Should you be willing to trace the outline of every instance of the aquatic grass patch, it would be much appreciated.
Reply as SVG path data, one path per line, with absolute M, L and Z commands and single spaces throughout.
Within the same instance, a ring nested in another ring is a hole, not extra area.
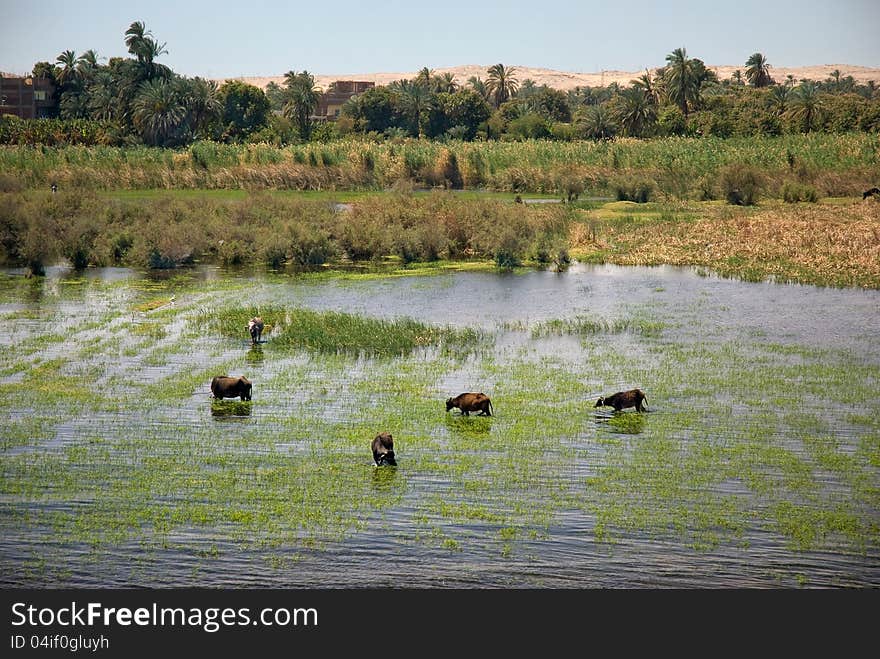
M 571 318 L 546 320 L 533 325 L 530 332 L 533 339 L 556 335 L 571 335 L 588 336 L 596 334 L 617 334 L 626 332 L 655 337 L 661 333 L 665 325 L 663 322 L 642 317 L 631 317 L 610 319 L 580 315 Z
M 249 319 L 258 313 L 268 322 L 275 322 L 271 343 L 272 350 L 306 350 L 321 353 L 391 357 L 409 354 L 420 348 L 437 347 L 444 351 L 456 354 L 468 353 L 491 347 L 493 339 L 478 329 L 429 325 L 406 317 L 389 319 L 371 318 L 343 312 L 313 310 L 302 308 L 271 307 L 270 308 L 227 308 L 218 310 L 202 309 L 192 321 L 197 326 L 221 333 L 228 337 L 241 337 Z

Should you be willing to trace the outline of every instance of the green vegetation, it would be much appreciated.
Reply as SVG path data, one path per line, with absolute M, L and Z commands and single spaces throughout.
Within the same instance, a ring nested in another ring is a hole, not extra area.
M 663 199 L 721 199 L 723 172 L 732 167 L 750 167 L 761 173 L 760 194 L 781 199 L 783 185 L 794 182 L 815 187 L 820 196 L 861 196 L 862 191 L 875 184 L 880 140 L 876 134 L 815 134 L 772 137 L 673 137 L 649 140 L 622 138 L 609 141 L 550 142 L 545 140 L 473 143 L 454 141 L 443 143 L 409 139 L 381 143 L 352 139 L 282 148 L 263 144 L 234 146 L 200 141 L 183 150 L 166 149 L 70 146 L 50 149 L 15 146 L 0 147 L 0 190 L 47 189 L 56 182 L 61 190 L 108 189 L 112 190 L 167 189 L 377 190 L 423 186 L 552 194 L 564 197 L 582 195 L 619 196 L 636 201 Z
M 381 263 L 389 257 L 402 264 L 453 259 L 493 260 L 506 267 L 529 261 L 544 263 L 563 259 L 567 232 L 568 210 L 557 205 L 518 206 L 495 199 L 460 198 L 446 194 L 363 197 L 352 209 L 338 213 L 326 199 L 266 194 L 249 196 L 243 199 L 196 196 L 113 197 L 73 191 L 54 193 L 43 192 L 9 193 L 0 215 L 4 240 L 0 246 L 0 262 L 28 265 L 34 274 L 61 257 L 76 265 L 131 265 L 162 270 L 205 260 L 232 266 L 259 263 L 272 267 L 312 268 L 345 262 Z
M 103 66 L 94 51 L 60 53 L 55 63 L 37 62 L 32 75 L 51 79 L 59 91 L 52 111 L 64 120 L 18 121 L 11 117 L 0 120 L 0 144 L 141 144 L 181 147 L 200 140 L 288 145 L 313 140 L 322 142 L 350 135 L 365 135 L 374 140 L 396 140 L 402 137 L 443 140 L 603 140 L 617 136 L 639 138 L 676 136 L 769 136 L 805 132 L 876 132 L 880 126 L 880 100 L 875 82 L 863 86 L 837 72 L 825 81 L 774 81 L 769 63 L 762 53 L 753 53 L 746 62 L 745 80 L 740 70 L 730 80 L 722 80 L 698 58 L 690 57 L 685 48 L 677 48 L 666 56 L 666 65 L 643 74 L 626 86 L 581 87 L 565 92 L 518 78 L 516 69 L 500 63 L 487 68 L 485 81 L 476 75 L 463 84 L 450 74 L 437 74 L 425 66 L 416 77 L 361 91 L 346 103 L 338 119 L 314 125 L 312 117 L 322 95 L 309 71 L 288 71 L 282 86 L 270 82 L 265 91 L 238 81 L 228 81 L 219 90 L 215 82 L 181 77 L 156 60 L 167 52 L 140 21 L 132 23 L 124 35 L 130 58 L 114 58 Z M 331 165 L 334 161 L 311 151 L 300 163 Z M 79 131 L 65 125 L 74 121 Z
M 361 317 L 348 313 L 269 306 L 265 307 L 210 309 L 201 310 L 193 321 L 196 328 L 213 330 L 231 338 L 238 338 L 250 318 L 259 315 L 272 325 L 266 333 L 271 333 L 273 349 L 299 350 L 304 349 L 321 353 L 339 353 L 377 357 L 408 355 L 418 348 L 438 346 L 448 353 L 463 354 L 485 350 L 492 347 L 491 339 L 477 330 L 430 326 L 409 318 L 402 318 L 385 320 Z
M 52 313 L 6 312 L 28 321 L 30 336 L 0 357 L 0 420 L 6 429 L 0 449 L 0 491 L 10 511 L 1 524 L 8 543 L 41 537 L 42 561 L 8 560 L 5 571 L 16 583 L 61 585 L 96 568 L 121 574 L 131 583 L 154 582 L 165 556 L 207 567 L 219 558 L 262 562 L 279 578 L 295 580 L 299 561 L 344 538 L 378 526 L 393 539 L 441 551 L 518 560 L 547 541 L 568 543 L 567 551 L 596 553 L 592 545 L 655 538 L 681 556 L 735 546 L 752 565 L 763 549 L 750 547 L 756 534 L 780 552 L 829 551 L 842 561 L 879 552 L 877 363 L 843 346 L 824 348 L 774 343 L 761 334 L 717 335 L 728 314 L 721 299 L 683 301 L 671 295 L 648 307 L 621 305 L 604 315 L 541 321 L 518 320 L 497 332 L 519 332 L 513 347 L 481 329 L 440 327 L 405 318 L 384 319 L 276 303 L 239 305 L 224 301 L 245 292 L 256 300 L 290 299 L 290 288 L 350 285 L 325 275 L 200 282 L 181 276 L 169 281 L 83 282 L 27 303 L 32 284 L 14 289 L 15 304 L 49 306 Z M 461 381 L 475 382 L 494 398 L 495 417 L 468 417 L 444 410 L 443 401 Z M 649 413 L 593 411 L 594 398 L 635 377 L 647 389 Z M 213 374 L 247 374 L 255 383 L 253 402 L 210 401 L 207 387 Z M 400 465 L 396 470 L 371 467 L 368 441 L 380 429 L 393 432 Z M 167 299 L 178 298 L 132 323 L 126 311 L 109 311 L 97 321 L 92 309 L 68 303 L 85 298 L 99 309 Z M 272 326 L 261 346 L 247 347 L 246 320 L 258 312 Z M 539 343 L 570 332 L 582 340 L 548 356 Z M 574 536 L 557 537 L 558 525 L 574 515 L 585 521 Z M 113 558 L 133 546 L 148 560 L 141 568 Z M 365 279 L 355 281 L 372 289 L 396 284 Z M 812 581 L 824 579 L 806 566 L 800 571 Z M 462 355 L 459 346 L 481 348 Z

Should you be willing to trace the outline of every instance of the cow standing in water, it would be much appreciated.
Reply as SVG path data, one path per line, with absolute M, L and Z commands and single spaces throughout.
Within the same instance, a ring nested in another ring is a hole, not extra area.
M 483 393 L 474 393 L 468 392 L 446 400 L 446 410 L 447 412 L 454 408 L 460 409 L 462 415 L 468 416 L 471 411 L 478 412 L 484 416 L 492 416 L 493 408 L 490 398 Z
M 260 342 L 262 332 L 264 328 L 264 323 L 261 317 L 258 316 L 251 319 L 248 324 L 248 330 L 252 339 L 252 343 L 256 344 Z
M 633 389 L 628 391 L 618 392 L 612 395 L 605 397 L 600 397 L 597 401 L 594 407 L 611 406 L 618 412 L 625 408 L 634 407 L 638 412 L 647 411 L 643 403 L 646 402 L 646 395 L 639 389 Z
M 235 377 L 223 376 L 216 376 L 212 379 L 211 386 L 212 397 L 218 399 L 240 397 L 240 401 L 250 401 L 252 397 L 252 383 L 244 376 Z
M 393 448 L 393 438 L 390 432 L 381 432 L 372 440 L 371 449 L 376 466 L 384 466 L 382 465 L 396 466 L 395 454 Z

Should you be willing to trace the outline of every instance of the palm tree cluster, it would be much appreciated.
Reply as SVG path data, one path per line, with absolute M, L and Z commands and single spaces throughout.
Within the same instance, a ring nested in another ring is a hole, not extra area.
M 44 61 L 34 67 L 34 75 L 53 78 L 59 90 L 59 116 L 63 119 L 91 119 L 113 123 L 121 135 L 128 135 L 149 145 L 172 146 L 212 135 L 221 116 L 221 100 L 217 83 L 197 77 L 190 79 L 178 75 L 157 59 L 167 53 L 164 43 L 159 43 L 141 22 L 133 22 L 125 32 L 125 43 L 132 58 L 112 58 L 106 65 L 94 50 L 89 50 L 78 56 L 74 51 L 66 50 L 59 54 L 54 66 Z
M 342 111 L 342 125 L 351 125 L 354 131 L 384 133 L 390 135 L 408 135 L 421 138 L 454 137 L 462 139 L 473 139 L 480 125 L 489 118 L 492 112 L 487 100 L 489 93 L 485 84 L 473 77 L 468 84 L 462 87 L 451 73 L 437 73 L 425 66 L 414 78 L 397 80 L 385 87 L 376 87 L 367 91 L 348 102 Z
M 68 49 L 57 56 L 56 63 L 40 62 L 34 66 L 34 75 L 53 77 L 60 91 L 59 114 L 62 119 L 94 119 L 118 127 L 117 142 L 139 142 L 162 146 L 182 145 L 197 139 L 271 141 L 279 144 L 344 135 L 351 132 L 436 139 L 609 139 L 617 135 L 638 138 L 672 135 L 767 135 L 818 130 L 880 132 L 880 92 L 873 82 L 863 86 L 836 70 L 825 81 L 774 81 L 766 56 L 755 51 L 729 80 L 721 80 L 701 59 L 690 57 L 683 46 L 667 54 L 665 66 L 639 76 L 627 86 L 578 87 L 566 93 L 518 76 L 517 68 L 498 63 L 461 84 L 451 72 L 438 73 L 426 66 L 413 77 L 370 89 L 349 100 L 336 123 L 313 124 L 321 95 L 310 72 L 287 71 L 282 85 L 270 83 L 265 92 L 241 82 L 229 81 L 219 88 L 213 81 L 179 76 L 157 60 L 168 51 L 141 22 L 133 22 L 124 34 L 130 58 L 113 58 L 106 64 L 93 49 L 78 56 Z

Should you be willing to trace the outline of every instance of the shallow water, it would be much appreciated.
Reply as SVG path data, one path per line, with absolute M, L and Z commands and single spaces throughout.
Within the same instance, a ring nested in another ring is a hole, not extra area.
M 10 280 L 0 300 L 0 386 L 5 387 L 0 555 L 3 585 L 51 586 L 578 587 L 880 586 L 880 401 L 879 292 L 727 280 L 673 267 L 641 268 L 575 265 L 566 272 L 454 273 L 392 278 L 302 277 L 224 271 L 209 267 L 157 281 L 125 269 L 88 270 L 85 275 L 52 268 L 44 282 Z M 458 359 L 429 348 L 390 360 L 277 350 L 270 331 L 260 347 L 192 327 L 191 316 L 207 308 L 260 305 L 300 307 L 483 329 L 492 337 L 484 350 Z M 256 383 L 251 405 L 209 402 L 210 373 L 245 373 Z M 465 390 L 484 390 L 493 397 L 497 417 L 463 419 L 444 410 L 444 399 Z M 648 414 L 594 409 L 596 397 L 636 386 L 648 392 Z M 393 430 L 398 468 L 371 467 L 369 440 L 383 429 Z M 582 317 L 600 320 L 603 331 L 537 336 L 542 322 Z M 138 312 L 133 306 L 154 297 L 171 300 L 152 312 Z

